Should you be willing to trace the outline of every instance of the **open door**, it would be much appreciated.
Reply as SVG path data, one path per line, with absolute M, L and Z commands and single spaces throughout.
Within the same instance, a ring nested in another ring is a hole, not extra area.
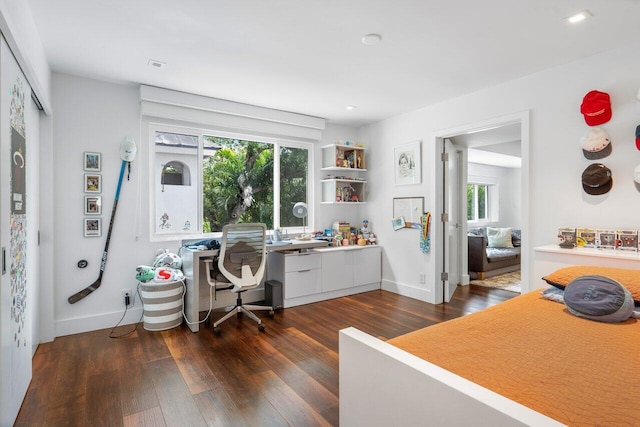
M 461 193 L 460 188 L 462 165 L 462 153 L 448 138 L 443 140 L 442 160 L 443 164 L 443 175 L 442 179 L 443 189 L 443 203 L 444 211 L 441 217 L 443 224 L 443 245 L 444 249 L 442 282 L 444 302 L 449 302 L 460 283 L 462 274 L 461 243 Z

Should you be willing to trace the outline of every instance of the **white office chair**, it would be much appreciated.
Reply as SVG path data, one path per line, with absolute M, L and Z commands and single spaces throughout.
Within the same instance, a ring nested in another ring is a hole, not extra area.
M 266 260 L 266 225 L 261 223 L 226 224 L 222 229 L 223 234 L 217 264 L 219 273 L 211 273 L 213 260 L 205 260 L 208 283 L 217 291 L 223 289 L 229 289 L 233 292 L 238 293 L 236 305 L 226 308 L 229 312 L 213 324 L 215 335 L 221 332 L 219 325 L 235 314 L 240 318 L 244 314 L 256 322 L 260 331 L 264 331 L 265 327 L 261 320 L 249 310 L 270 310 L 269 316 L 273 316 L 273 308 L 269 306 L 249 305 L 242 303 L 242 292 L 256 288 L 261 282 L 264 276 Z

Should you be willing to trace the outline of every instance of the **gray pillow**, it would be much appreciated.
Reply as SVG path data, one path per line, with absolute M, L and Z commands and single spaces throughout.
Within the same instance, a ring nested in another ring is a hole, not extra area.
M 633 314 L 634 302 L 629 291 L 618 282 L 608 277 L 595 275 L 588 275 L 576 278 L 565 287 L 564 296 L 564 302 L 570 313 L 576 316 L 598 321 L 611 323 L 624 321 Z
M 476 227 L 474 228 L 469 228 L 468 231 L 468 235 L 483 237 L 487 238 L 486 227 Z

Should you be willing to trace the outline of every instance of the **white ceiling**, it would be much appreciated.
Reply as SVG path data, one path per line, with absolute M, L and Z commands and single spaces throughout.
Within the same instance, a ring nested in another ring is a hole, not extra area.
M 150 85 L 326 118 L 333 123 L 357 126 L 382 119 L 640 40 L 640 3 L 633 0 L 305 0 L 28 0 L 53 71 L 109 81 Z M 571 26 L 562 19 L 585 8 L 595 16 L 578 26 Z M 383 41 L 375 47 L 361 44 L 363 34 L 380 33 Z M 162 70 L 148 65 L 150 58 L 167 64 Z M 353 110 L 345 110 L 346 105 L 358 106 Z

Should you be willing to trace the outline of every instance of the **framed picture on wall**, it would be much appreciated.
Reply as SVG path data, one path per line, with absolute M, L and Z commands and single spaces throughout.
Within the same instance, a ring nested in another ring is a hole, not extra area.
M 419 224 L 421 216 L 424 214 L 424 197 L 402 197 L 393 199 L 393 217 L 396 218 L 402 217 L 406 223 Z
M 417 184 L 421 182 L 421 145 L 420 141 L 414 142 L 398 146 L 394 148 L 394 159 L 395 185 Z
M 83 164 L 85 172 L 86 171 L 99 172 L 101 169 L 101 153 L 93 152 L 84 152 L 84 159 Z
M 101 236 L 101 218 L 84 218 L 83 222 L 84 226 L 84 237 L 97 237 Z
M 101 174 L 84 174 L 84 191 L 87 193 L 101 193 Z
M 101 202 L 102 196 L 84 196 L 84 211 L 85 215 L 96 215 L 101 214 Z

